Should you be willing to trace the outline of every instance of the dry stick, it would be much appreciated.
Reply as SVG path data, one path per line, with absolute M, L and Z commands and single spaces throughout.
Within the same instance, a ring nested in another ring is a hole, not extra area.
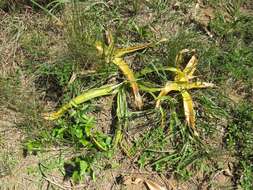
M 43 179 L 44 179 L 56 186 L 60 188 L 66 190 L 70 190 L 66 188 L 57 183 L 50 179 L 44 176 L 43 175 Z

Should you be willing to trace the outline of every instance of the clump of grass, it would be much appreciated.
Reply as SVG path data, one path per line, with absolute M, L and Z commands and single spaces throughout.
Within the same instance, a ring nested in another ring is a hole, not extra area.
M 94 45 L 96 40 L 103 39 L 103 17 L 100 16 L 107 10 L 104 4 L 93 4 L 86 2 L 82 2 L 74 1 L 71 5 L 67 7 L 65 14 L 67 15 L 66 26 L 67 26 L 66 31 L 67 42 L 69 49 L 72 54 L 73 58 L 77 60 L 77 62 L 85 68 L 89 68 L 91 70 L 102 66 L 99 58 L 97 55 L 97 51 Z
M 236 185 L 241 185 L 245 189 L 250 189 L 253 187 L 251 182 L 253 178 L 252 177 L 253 167 L 251 162 L 252 154 L 251 148 L 253 140 L 252 135 L 252 128 L 253 122 L 252 111 L 253 111 L 251 106 L 244 103 L 235 108 L 233 112 L 233 119 L 229 125 L 228 130 L 226 134 L 226 140 L 228 148 L 232 151 L 238 160 L 235 165 L 234 176 L 234 181 Z
M 41 104 L 40 100 L 36 97 L 36 93 L 27 87 L 24 87 L 20 82 L 20 78 L 16 77 L 17 76 L 14 76 L 10 77 L 0 78 L 0 88 L 1 90 L 0 95 L 1 99 L 0 102 L 2 106 L 8 109 L 10 109 L 17 113 L 18 117 L 14 123 L 17 127 L 25 131 L 26 135 L 31 136 L 35 135 L 40 133 L 40 131 L 43 131 L 45 126 L 46 126 L 40 115 L 44 108 Z
M 0 8 L 6 11 L 14 10 L 18 10 L 22 9 L 25 5 L 28 6 L 34 6 L 33 1 L 29 0 L 1 0 L 0 4 Z M 42 5 L 40 6 L 45 6 L 53 2 L 55 2 L 55 0 L 37 0 L 39 1 L 35 1 L 40 4 Z

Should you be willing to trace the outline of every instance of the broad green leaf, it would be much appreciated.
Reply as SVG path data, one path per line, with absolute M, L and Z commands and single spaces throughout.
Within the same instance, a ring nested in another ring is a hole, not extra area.
M 74 171 L 71 177 L 74 182 L 74 183 L 78 183 L 82 178 L 79 174 L 79 172 L 78 171 Z
M 79 137 L 79 139 L 83 137 L 83 133 L 81 129 L 80 128 L 76 128 L 75 130 L 75 134 L 78 139 Z
M 85 132 L 87 137 L 90 137 L 91 133 L 91 130 L 93 126 L 91 125 L 86 125 L 85 128 Z
M 90 142 L 84 139 L 80 139 L 79 141 L 84 147 L 88 145 L 89 143 L 90 145 Z
M 80 165 L 80 176 L 84 175 L 85 174 L 88 167 L 88 163 L 86 161 L 82 160 L 81 159 L 79 163 Z

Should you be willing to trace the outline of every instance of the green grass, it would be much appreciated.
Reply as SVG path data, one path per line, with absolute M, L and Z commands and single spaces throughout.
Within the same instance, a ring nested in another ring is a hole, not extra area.
M 193 1 L 182 1 L 176 8 L 171 1 L 133 1 L 120 0 L 112 3 L 104 2 L 96 3 L 92 1 L 76 2 L 65 6 L 60 13 L 64 22 L 64 31 L 60 42 L 53 41 L 60 50 L 51 53 L 52 36 L 47 30 L 35 27 L 22 33 L 19 43 L 23 53 L 24 64 L 11 76 L 0 79 L 0 104 L 13 107 L 27 118 L 17 126 L 26 131 L 24 146 L 28 154 L 46 154 L 51 147 L 64 148 L 62 155 L 69 153 L 73 156 L 63 156 L 44 163 L 43 172 L 40 167 L 34 170 L 46 176 L 56 168 L 61 174 L 77 183 L 82 182 L 90 177 L 94 180 L 100 177 L 100 173 L 112 168 L 116 170 L 126 163 L 131 163 L 132 168 L 167 176 L 173 176 L 179 183 L 196 181 L 201 189 L 206 182 L 208 188 L 222 188 L 223 184 L 216 183 L 213 178 L 218 172 L 227 170 L 227 161 L 231 166 L 230 171 L 233 177 L 228 177 L 231 181 L 227 184 L 227 188 L 235 188 L 252 189 L 253 171 L 251 147 L 252 143 L 253 112 L 252 108 L 253 46 L 252 40 L 253 32 L 252 24 L 253 16 L 238 9 L 247 1 L 208 1 L 206 6 L 217 6 L 214 19 L 209 22 L 208 29 L 213 35 L 212 39 L 199 24 L 188 19 L 189 12 L 194 5 Z M 138 83 L 160 88 L 169 80 L 173 80 L 171 73 L 161 69 L 174 65 L 176 55 L 182 48 L 196 49 L 199 61 L 196 75 L 202 80 L 216 84 L 217 88 L 213 89 L 193 90 L 191 92 L 195 105 L 197 129 L 200 137 L 195 137 L 186 125 L 181 97 L 175 92 L 164 98 L 162 109 L 155 109 L 155 99 L 158 95 L 158 91 L 142 90 L 144 105 L 143 110 L 137 110 L 134 105 L 131 90 L 128 83 L 124 83 L 110 100 L 106 98 L 92 100 L 72 108 L 62 117 L 54 122 L 46 122 L 41 117 L 43 110 L 53 110 L 66 103 L 84 91 L 113 82 L 120 83 L 126 79 L 115 65 L 106 63 L 103 56 L 99 56 L 94 45 L 96 40 L 105 41 L 104 34 L 110 28 L 116 37 L 116 44 L 123 47 L 148 42 L 154 42 L 164 37 L 170 40 L 155 47 L 127 56 L 126 61 L 136 73 L 148 68 L 155 71 L 138 78 Z M 25 75 L 35 87 L 34 92 L 23 89 L 19 79 Z M 104 109 L 110 110 L 112 116 L 100 117 Z M 104 120 L 109 121 L 108 126 L 103 126 Z M 106 105 L 100 103 L 108 100 Z M 47 106 L 50 102 L 54 106 Z M 45 125 L 50 127 L 45 130 Z

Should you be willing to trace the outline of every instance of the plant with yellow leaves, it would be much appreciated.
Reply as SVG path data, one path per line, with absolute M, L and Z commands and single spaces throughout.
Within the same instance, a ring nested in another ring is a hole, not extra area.
M 186 65 L 184 69 L 182 71 L 180 68 L 183 63 L 184 59 L 184 54 L 185 54 L 191 51 L 187 49 L 184 49 L 180 51 L 176 57 L 175 61 L 176 67 L 170 67 L 165 69 L 175 73 L 174 81 L 168 81 L 162 89 L 157 99 L 156 106 L 156 108 L 159 108 L 163 97 L 167 95 L 169 92 L 174 91 L 178 91 L 181 93 L 183 100 L 184 110 L 185 116 L 187 123 L 192 129 L 197 136 L 197 133 L 195 129 L 195 115 L 193 103 L 191 96 L 187 90 L 201 88 L 214 87 L 214 84 L 205 82 L 197 81 L 192 81 L 192 79 L 197 78 L 193 75 L 196 69 L 197 63 L 198 65 L 198 60 L 195 53 L 195 50 L 192 51 L 194 54 Z
M 134 94 L 135 102 L 136 106 L 140 109 L 142 108 L 143 104 L 142 98 L 139 92 L 139 89 L 134 73 L 129 66 L 124 60 L 124 56 L 127 54 L 140 50 L 150 47 L 164 41 L 166 41 L 166 39 L 161 40 L 156 43 L 150 43 L 133 46 L 132 47 L 118 48 L 115 46 L 115 42 L 112 33 L 109 31 L 107 34 L 107 45 L 101 41 L 97 41 L 96 43 L 96 47 L 99 53 L 104 56 L 107 63 L 111 62 L 118 66 L 120 70 L 121 70 L 128 80 L 129 81 L 132 88 Z
M 130 83 L 133 90 L 135 101 L 136 106 L 140 109 L 142 108 L 143 104 L 141 95 L 139 93 L 139 89 L 133 72 L 125 61 L 124 62 L 123 56 L 129 53 L 133 52 L 150 47 L 166 40 L 167 39 L 163 39 L 156 43 L 149 43 L 130 47 L 122 48 L 116 48 L 115 46 L 114 39 L 111 32 L 107 32 L 107 40 L 109 45 L 107 45 L 101 41 L 96 41 L 95 45 L 97 50 L 99 54 L 104 56 L 107 64 L 111 62 L 118 66 Z M 44 114 L 44 118 L 47 120 L 53 120 L 57 119 L 63 115 L 67 110 L 82 103 L 95 98 L 111 94 L 117 93 L 118 88 L 121 84 L 115 84 L 113 85 L 105 85 L 99 88 L 91 89 L 76 97 L 66 104 L 61 107 L 58 111 Z

